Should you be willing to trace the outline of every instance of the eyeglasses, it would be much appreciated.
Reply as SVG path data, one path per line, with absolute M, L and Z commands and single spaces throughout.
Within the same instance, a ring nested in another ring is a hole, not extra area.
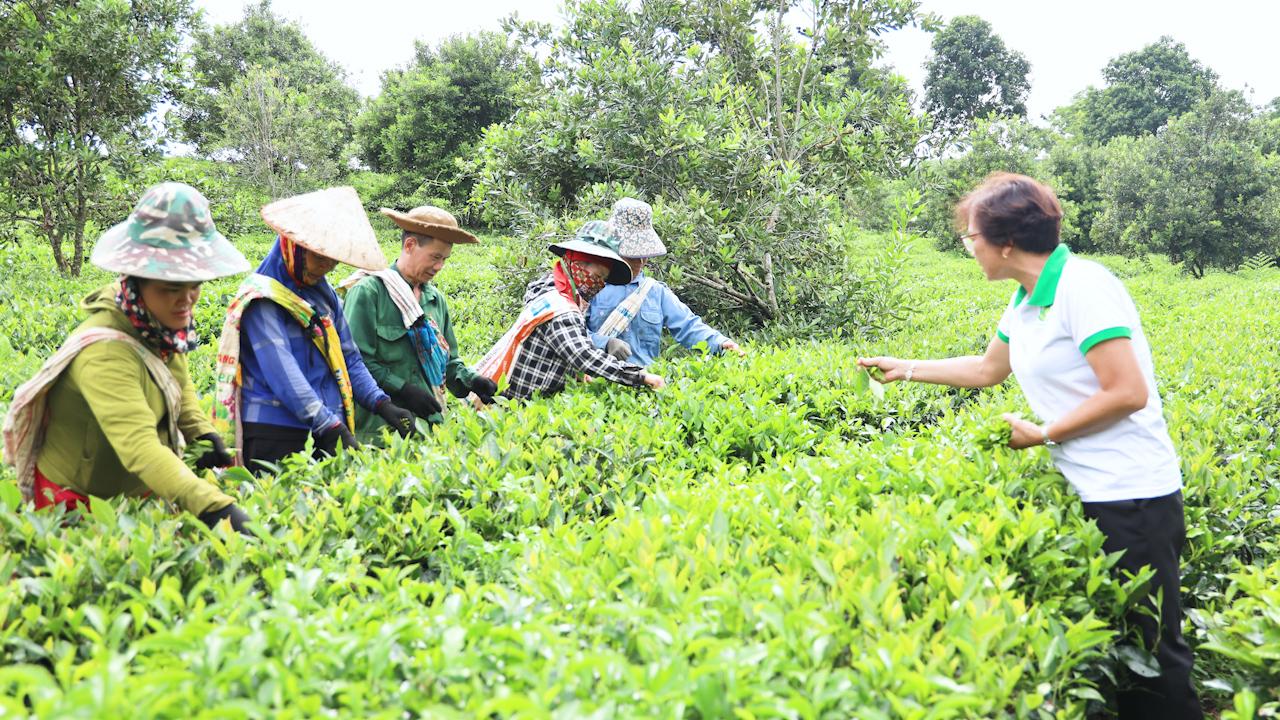
M 960 239 L 967 253 L 974 256 L 974 238 L 982 233 L 979 232 L 973 232 L 960 236 Z

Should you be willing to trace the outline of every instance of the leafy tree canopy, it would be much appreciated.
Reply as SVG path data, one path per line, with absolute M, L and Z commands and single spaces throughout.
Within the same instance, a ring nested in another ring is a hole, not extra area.
M 933 56 L 926 64 L 924 107 L 934 119 L 936 125 L 949 135 L 959 134 L 972 127 L 977 119 L 990 115 L 1009 116 L 1026 116 L 1025 101 L 1030 88 L 1028 77 L 1031 65 L 1022 54 L 1009 48 L 993 31 L 991 25 L 978 16 L 957 16 L 935 35 L 932 44 Z
M 1119 56 L 1109 62 L 1103 72 L 1107 85 L 1101 89 L 1089 88 L 1062 114 L 1068 129 L 1100 144 L 1118 136 L 1134 137 L 1154 133 L 1172 118 L 1178 117 L 1209 96 L 1217 86 L 1217 74 L 1190 56 L 1183 44 L 1167 36 L 1139 50 Z
M 116 165 L 120 175 L 131 175 L 130 165 L 140 154 L 154 149 L 159 136 L 148 120 L 161 102 L 171 99 L 181 80 L 180 39 L 190 28 L 193 15 L 189 0 L 88 0 L 72 3 L 55 0 L 26 0 L 0 3 L 0 106 L 7 121 L 0 133 L 0 177 L 8 191 L 0 196 L 0 211 L 10 232 L 16 223 L 24 223 L 50 245 L 59 271 L 79 275 L 84 255 L 86 226 L 108 222 L 104 213 L 116 207 L 114 193 L 127 191 L 109 182 L 109 171 Z M 137 188 L 129 188 L 127 194 L 136 196 Z
M 248 121 L 244 118 L 228 119 L 227 111 L 245 111 L 245 84 L 265 90 L 269 83 L 294 112 L 294 122 L 309 123 L 311 135 L 324 138 L 323 147 L 317 149 L 320 157 L 340 169 L 345 161 L 344 153 L 352 137 L 354 120 L 360 104 L 358 93 L 345 82 L 345 72 L 316 49 L 298 24 L 274 14 L 270 0 L 247 6 L 244 17 L 237 23 L 198 29 L 194 34 L 192 82 L 182 94 L 179 118 L 185 138 L 207 155 L 230 150 L 230 157 L 258 152 L 247 145 L 238 127 Z M 259 115 L 270 100 L 265 99 L 257 103 Z
M 493 221 L 507 223 L 530 239 L 528 252 L 544 256 L 546 236 L 571 232 L 580 220 L 605 216 L 618 196 L 637 195 L 656 205 L 658 229 L 673 252 L 668 280 L 697 307 L 765 323 L 830 306 L 841 285 L 847 296 L 858 283 L 857 275 L 843 274 L 846 257 L 829 232 L 828 223 L 839 194 L 873 174 L 899 173 L 911 159 L 923 125 L 911 112 L 901 80 L 872 71 L 882 33 L 915 21 L 919 4 L 913 0 L 822 2 L 799 33 L 789 23 L 788 11 L 805 3 L 794 0 L 768 6 L 754 0 L 654 1 L 635 8 L 607 0 L 571 0 L 562 30 L 536 25 L 514 26 L 531 49 L 545 55 L 542 86 L 530 86 L 513 121 L 490 129 L 472 166 L 478 178 L 471 197 Z
M 1137 254 L 1152 252 L 1164 254 L 1198 277 L 1209 267 L 1233 268 L 1246 258 L 1262 252 L 1274 256 L 1280 249 L 1280 162 L 1262 154 L 1257 125 L 1251 122 L 1252 110 L 1239 92 L 1216 91 L 1189 112 L 1172 120 L 1162 133 L 1118 141 L 1109 149 L 1110 160 L 1100 180 L 1105 209 L 1094 224 L 1096 240 L 1104 251 Z
M 447 195 L 458 181 L 457 158 L 469 156 L 486 126 L 508 120 L 516 109 L 515 88 L 520 82 L 538 82 L 537 60 L 499 33 L 485 32 L 473 36 L 449 38 L 434 48 L 418 42 L 414 60 L 405 68 L 384 73 L 381 94 L 372 99 L 355 124 L 361 159 L 374 171 L 398 174 L 402 192 L 412 192 L 425 182 L 428 196 Z

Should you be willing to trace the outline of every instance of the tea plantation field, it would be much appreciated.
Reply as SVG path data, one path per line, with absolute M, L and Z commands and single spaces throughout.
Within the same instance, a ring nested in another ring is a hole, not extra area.
M 0 717 L 258 718 L 262 717 L 797 718 L 1083 717 L 1097 712 L 1107 677 L 1149 661 L 1112 631 L 1140 580 L 1114 581 L 1097 532 L 1043 450 L 986 449 L 982 426 L 1005 410 L 1028 412 L 1014 383 L 982 393 L 916 385 L 874 386 L 853 364 L 860 353 L 939 356 L 983 349 L 1012 287 L 984 282 L 973 261 L 917 248 L 905 267 L 910 313 L 897 332 L 875 341 L 836 331 L 813 340 L 748 339 L 744 360 L 671 352 L 657 367 L 670 386 L 656 394 L 598 383 L 581 385 L 556 398 L 477 413 L 461 409 L 427 441 L 399 442 L 315 464 L 290 463 L 274 478 L 228 473 L 222 480 L 266 531 L 256 541 L 213 531 L 154 502 L 104 502 L 77 524 L 21 508 L 9 467 L 0 484 Z M 1131 288 L 1152 343 L 1167 416 L 1185 473 L 1188 535 L 1183 591 L 1201 695 L 1215 714 L 1235 718 L 1280 715 L 1280 392 L 1278 270 L 1189 280 L 1167 264 L 1105 259 Z M 74 300 L 106 278 L 60 281 L 38 253 L 0 248 L 0 404 L 75 324 Z M 466 358 L 477 360 L 517 311 L 489 292 L 496 276 L 482 252 L 461 247 L 442 274 Z M 216 335 L 233 281 L 208 285 L 199 315 L 203 331 Z M 212 347 L 205 346 L 191 360 L 202 392 L 211 391 Z M 260 236 L 240 242 L 256 262 L 270 240 Z

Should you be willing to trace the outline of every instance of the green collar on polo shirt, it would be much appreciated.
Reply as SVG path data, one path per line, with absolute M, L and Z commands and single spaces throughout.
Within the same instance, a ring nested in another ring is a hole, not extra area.
M 1049 255 L 1030 297 L 1027 301 L 1029 305 L 1043 308 L 1052 306 L 1056 297 L 1056 291 L 1065 263 L 1071 254 L 1069 249 L 1065 244 L 1061 244 Z M 1024 288 L 1019 286 L 1015 298 L 1015 306 L 1022 303 L 1027 294 Z

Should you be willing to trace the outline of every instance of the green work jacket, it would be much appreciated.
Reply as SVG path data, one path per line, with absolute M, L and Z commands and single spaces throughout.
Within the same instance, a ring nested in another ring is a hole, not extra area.
M 393 396 L 409 382 L 431 392 L 399 310 L 379 278 L 369 275 L 347 291 L 344 303 L 344 312 L 352 335 L 371 375 L 383 390 Z M 476 375 L 460 358 L 446 300 L 437 288 L 429 283 L 422 285 L 419 304 L 426 316 L 436 323 L 449 347 L 449 357 L 444 375 L 446 388 L 456 397 L 465 398 Z M 380 417 L 358 407 L 356 435 L 363 443 L 376 438 L 385 424 Z M 440 423 L 444 419 L 438 414 L 427 419 L 432 423 Z
M 123 495 L 142 495 L 149 491 L 196 515 L 230 505 L 234 499 L 193 473 L 165 442 L 168 432 L 168 408 L 162 391 L 152 378 L 135 349 L 121 342 L 99 341 L 82 349 L 53 385 L 48 394 L 49 420 L 45 440 L 36 460 L 39 471 L 52 482 L 85 495 L 108 498 Z M 181 412 L 176 424 L 187 441 L 215 431 L 209 419 L 204 416 L 188 373 L 187 356 L 174 352 L 166 362 L 182 392 Z M 109 285 L 87 296 L 80 305 L 89 315 L 79 328 L 107 327 L 141 338 L 113 300 L 119 285 Z

